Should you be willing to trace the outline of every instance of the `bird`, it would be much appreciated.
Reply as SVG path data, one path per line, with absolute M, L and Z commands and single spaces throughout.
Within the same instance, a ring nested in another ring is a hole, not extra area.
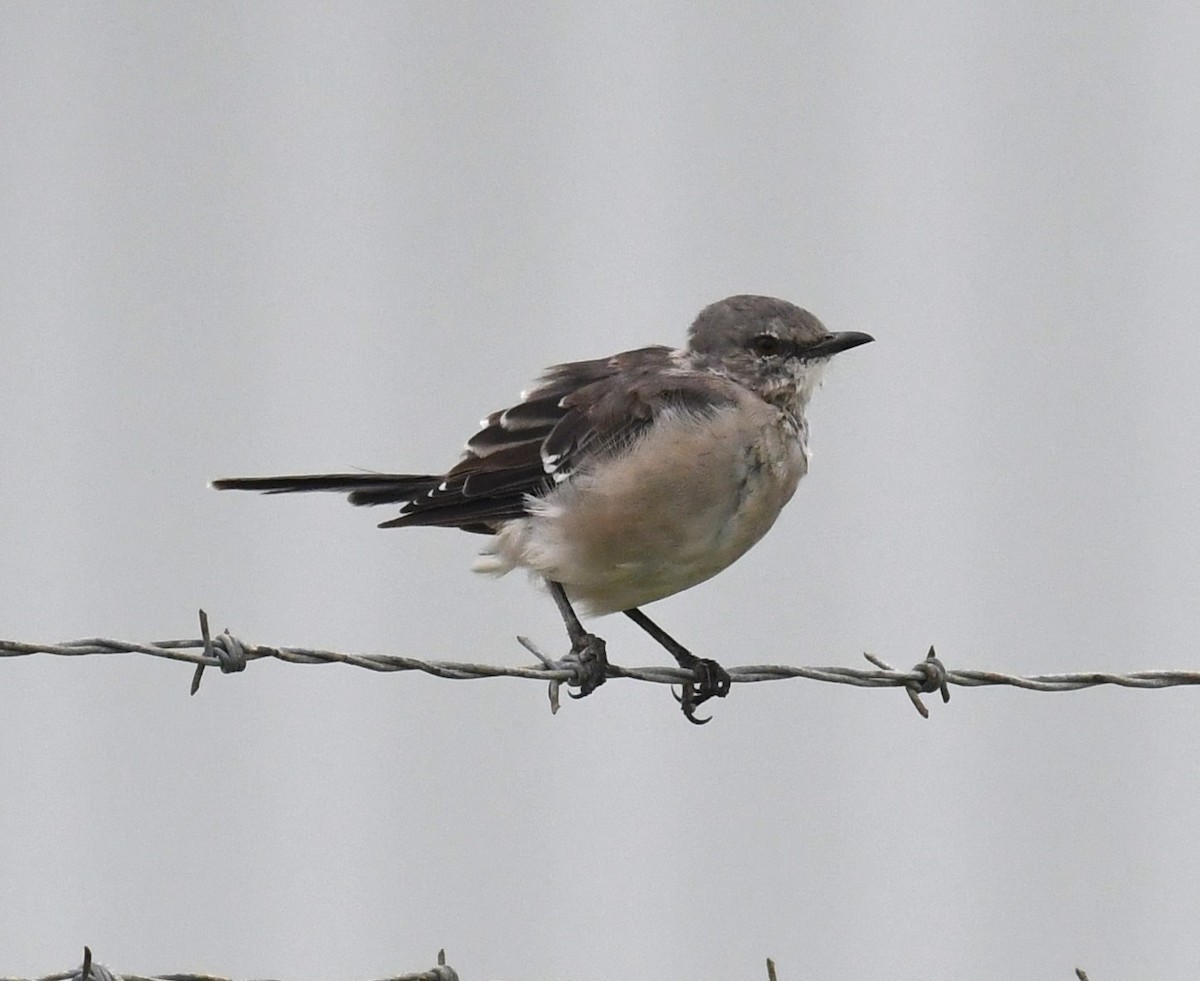
M 677 697 L 688 720 L 700 724 L 710 719 L 695 715 L 698 705 L 729 693 L 731 676 L 715 659 L 696 656 L 644 614 L 641 607 L 707 581 L 739 558 L 768 532 L 809 467 L 807 406 L 831 357 L 874 340 L 860 331 L 830 332 L 814 314 L 778 297 L 740 294 L 709 304 L 694 318 L 684 348 L 656 345 L 549 367 L 515 404 L 485 417 L 457 463 L 442 473 L 339 473 L 220 478 L 211 482 L 214 488 L 268 493 L 339 492 L 356 506 L 400 505 L 399 513 L 378 527 L 448 526 L 488 537 L 474 569 L 497 575 L 522 567 L 544 582 L 556 604 L 571 642 L 571 655 L 582 667 L 577 698 L 591 693 L 610 675 L 605 642 L 583 627 L 576 608 L 587 617 L 622 612 L 660 643 L 691 676 Z

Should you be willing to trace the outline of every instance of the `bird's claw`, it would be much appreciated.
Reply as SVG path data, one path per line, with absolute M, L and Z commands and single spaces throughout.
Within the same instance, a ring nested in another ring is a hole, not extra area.
M 713 697 L 726 698 L 731 688 L 731 678 L 727 671 L 715 660 L 704 658 L 696 658 L 694 662 L 686 665 L 694 674 L 696 679 L 681 686 L 681 694 L 677 695 L 672 692 L 688 721 L 698 725 L 705 724 L 711 720 L 711 716 L 700 718 L 695 715 L 696 709 L 703 703 Z
M 583 632 L 572 639 L 572 647 L 568 658 L 578 664 L 579 694 L 568 691 L 570 697 L 577 699 L 587 696 L 607 680 L 608 665 L 605 640 L 594 634 Z

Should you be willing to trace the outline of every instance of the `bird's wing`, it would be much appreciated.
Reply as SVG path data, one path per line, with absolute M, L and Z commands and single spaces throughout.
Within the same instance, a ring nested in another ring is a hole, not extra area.
M 666 409 L 680 409 L 701 414 L 735 402 L 734 386 L 719 376 L 689 368 L 670 347 L 649 347 L 598 360 L 562 364 L 548 370 L 518 404 L 487 416 L 482 429 L 468 441 L 464 458 L 434 487 L 410 500 L 398 517 L 382 524 L 381 528 L 420 525 L 452 526 L 479 532 L 492 532 L 499 522 L 526 514 L 528 498 L 541 496 L 558 483 L 636 438 Z M 356 495 L 356 503 L 369 503 L 369 493 Z

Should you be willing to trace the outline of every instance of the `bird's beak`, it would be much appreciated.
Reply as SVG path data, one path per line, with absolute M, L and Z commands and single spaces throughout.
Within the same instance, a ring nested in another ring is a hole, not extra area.
M 866 333 L 854 331 L 833 333 L 804 350 L 802 356 L 807 359 L 824 358 L 873 341 L 873 337 Z

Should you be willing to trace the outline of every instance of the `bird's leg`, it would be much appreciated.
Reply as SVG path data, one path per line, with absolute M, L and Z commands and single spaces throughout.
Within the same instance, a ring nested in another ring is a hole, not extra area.
M 637 607 L 622 611 L 672 654 L 681 668 L 693 672 L 696 680 L 683 685 L 682 695 L 678 699 L 688 720 L 697 724 L 704 724 L 710 718 L 697 718 L 694 713 L 698 706 L 712 697 L 725 697 L 730 691 L 731 679 L 727 671 L 714 660 L 695 656 L 656 624 Z
M 580 698 L 589 694 L 606 681 L 608 666 L 605 641 L 584 629 L 571 604 L 562 585 L 555 581 L 547 580 L 549 590 L 557 605 L 571 642 L 571 653 L 581 666 L 580 693 L 571 697 Z

